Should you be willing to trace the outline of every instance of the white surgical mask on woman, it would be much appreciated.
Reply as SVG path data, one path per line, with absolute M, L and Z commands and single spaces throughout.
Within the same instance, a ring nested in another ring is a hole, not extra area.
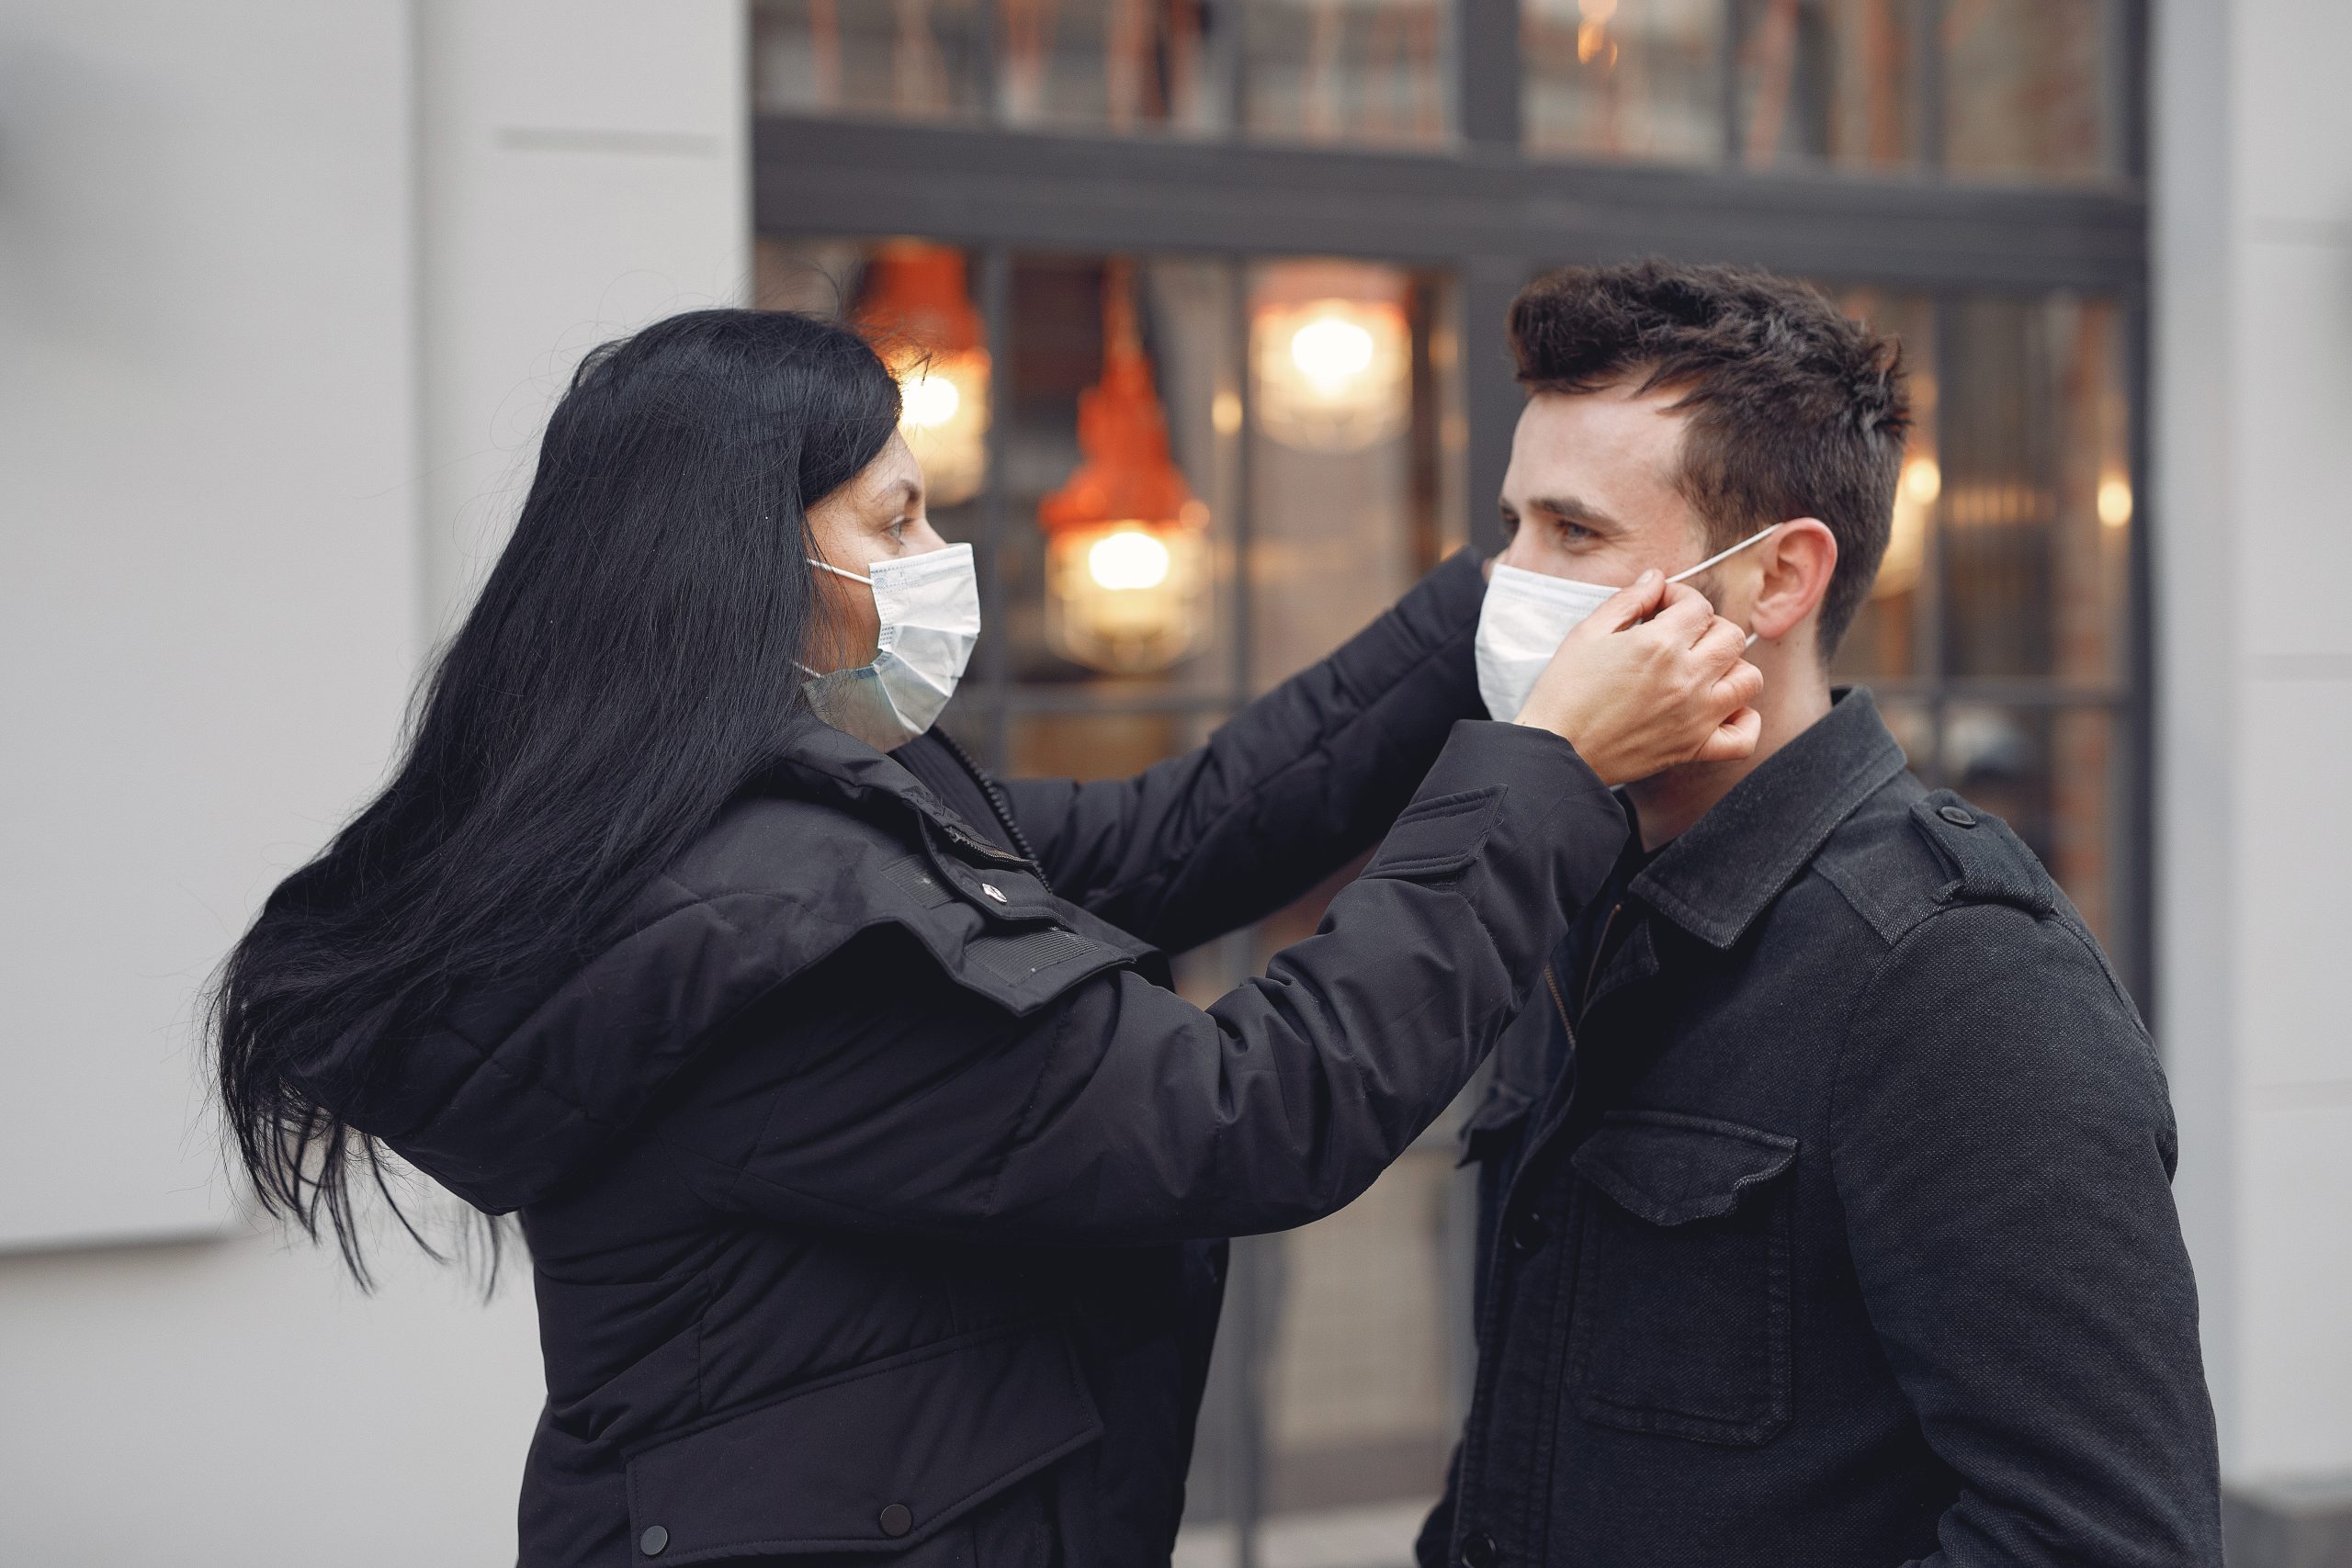
M 953 694 L 966 668 L 980 628 L 979 595 L 972 547 L 963 543 L 919 555 L 875 561 L 865 577 L 809 557 L 809 565 L 871 587 L 878 617 L 877 656 L 866 665 L 825 674 L 812 671 L 805 687 L 813 710 L 828 724 L 883 751 L 892 750 L 928 730 Z
M 1475 644 L 1480 694 L 1492 718 L 1508 721 L 1517 718 L 1537 681 L 1566 637 L 1621 589 L 1526 571 L 1497 561 L 1486 592 Z M 1679 583 L 1705 570 L 1764 538 L 1774 530 L 1769 527 L 1667 581 Z

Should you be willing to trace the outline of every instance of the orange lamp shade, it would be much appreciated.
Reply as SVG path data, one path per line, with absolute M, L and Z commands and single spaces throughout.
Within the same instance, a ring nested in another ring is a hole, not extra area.
M 900 430 L 924 470 L 929 498 L 933 504 L 953 505 L 971 498 L 986 484 L 990 413 L 990 362 L 979 317 L 968 296 L 965 257 L 953 248 L 904 241 L 886 244 L 869 263 L 865 293 L 856 319 L 901 384 Z
M 1210 572 L 1207 512 L 1171 459 L 1164 415 L 1136 329 L 1130 267 L 1114 262 L 1106 281 L 1104 363 L 1101 380 L 1079 397 L 1079 437 L 1083 461 L 1062 488 L 1041 502 L 1038 518 L 1046 536 L 1046 631 L 1049 644 L 1063 656 L 1107 672 L 1135 674 L 1167 669 L 1193 649 L 1207 630 Z

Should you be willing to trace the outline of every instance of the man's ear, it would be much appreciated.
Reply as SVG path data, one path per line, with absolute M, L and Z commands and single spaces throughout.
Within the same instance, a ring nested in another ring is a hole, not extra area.
M 1838 558 L 1838 543 L 1830 529 L 1817 519 L 1808 517 L 1785 521 L 1756 549 L 1759 557 L 1760 581 L 1752 609 L 1751 629 L 1762 640 L 1774 643 L 1789 636 L 1815 614 L 1832 581 Z

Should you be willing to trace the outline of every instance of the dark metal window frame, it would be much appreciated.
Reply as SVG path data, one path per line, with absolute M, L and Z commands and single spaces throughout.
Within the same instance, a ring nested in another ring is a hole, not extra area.
M 2121 311 L 2133 496 L 2125 678 L 2116 690 L 2066 690 L 2053 681 L 1981 682 L 1946 679 L 1939 626 L 1946 529 L 1935 531 L 1926 675 L 1875 686 L 1942 713 L 1952 701 L 2106 710 L 2119 722 L 2125 817 L 2113 830 L 2116 957 L 2145 1009 L 2153 988 L 2152 503 L 2148 477 L 2147 0 L 2118 0 L 2113 50 L 2122 177 L 2099 189 L 1963 184 L 1942 178 L 1940 22 L 1950 0 L 1916 0 L 1923 167 L 1902 177 L 1736 169 L 1733 145 L 1722 168 L 1700 169 L 1532 158 L 1522 149 L 1519 0 L 1453 0 L 1449 84 L 1456 141 L 1425 152 L 1372 152 L 1220 139 L 1043 133 L 980 124 L 929 125 L 777 114 L 754 120 L 752 172 L 756 231 L 778 238 L 914 235 L 970 247 L 978 258 L 976 289 L 1007 408 L 1012 264 L 1015 253 L 1148 254 L 1223 257 L 1342 256 L 1448 271 L 1453 276 L 1467 437 L 1463 516 L 1491 516 L 1521 400 L 1510 374 L 1503 323 L 1510 299 L 1540 266 L 1666 254 L 1686 260 L 1745 262 L 1835 285 L 1916 291 L 1933 299 L 1941 338 L 1962 296 L 2078 290 L 2113 298 Z M 1237 1247 L 1222 1348 L 1225 1513 L 1235 1522 L 1238 1568 L 1258 1562 L 1255 1529 L 1264 1512 L 1263 1297 L 1269 1280 L 1261 1243 Z M 1220 711 L 1251 690 L 1250 574 L 1239 570 L 1231 588 L 1231 688 L 1102 704 L 1087 693 L 1012 685 L 1003 637 L 984 639 L 975 689 L 993 764 L 1002 766 L 1014 712 Z M 985 618 L 1004 626 L 1000 547 L 1015 523 L 999 486 L 978 502 Z M 1238 28 L 1210 40 L 1223 102 L 1245 102 Z M 1455 1395 L 1468 1387 L 1467 1260 L 1452 1307 Z M 1737 0 L 1724 0 L 1726 42 L 1720 68 L 1725 106 L 1736 103 Z M 1242 437 L 1233 544 L 1247 559 L 1249 439 Z M 990 6 L 982 0 L 977 68 L 991 80 Z M 1247 344 L 1246 291 L 1237 288 L 1231 333 Z M 992 430 L 992 473 L 1004 473 L 1005 420 Z M 1449 1222 L 1452 1246 L 1467 1255 L 1467 1213 Z M 1250 376 L 1239 383 L 1247 433 Z
M 1949 0 L 1917 0 L 1924 167 L 1905 175 L 1655 166 L 1529 156 L 1521 148 L 1519 0 L 1453 0 L 1450 68 L 1455 141 L 1426 151 L 1375 151 L 1170 136 L 1050 133 L 972 123 L 932 124 L 766 114 L 753 123 L 754 227 L 766 237 L 916 235 L 970 247 L 978 256 L 977 294 L 1002 368 L 1014 252 L 1351 257 L 1449 270 L 1456 280 L 1468 442 L 1464 516 L 1489 515 L 1520 405 L 1502 337 L 1506 304 L 1540 266 L 1664 254 L 1689 260 L 1742 262 L 1836 284 L 1925 292 L 1945 308 L 1963 295 L 2081 290 L 2113 298 L 2123 313 L 2133 495 L 2127 675 L 2119 690 L 2064 691 L 2052 682 L 1947 680 L 1935 641 L 1924 677 L 1877 683 L 1882 692 L 1941 705 L 1953 700 L 2103 708 L 2116 716 L 2131 780 L 2114 881 L 2118 960 L 2144 1003 L 2152 988 L 2151 498 L 2146 478 L 2149 216 L 2145 193 L 2147 0 L 2120 0 L 2113 11 L 2122 176 L 2094 188 L 1956 182 L 1941 177 L 1939 23 Z M 1005 716 L 1016 710 L 1087 706 L 1069 694 L 1013 692 L 1001 645 L 985 653 L 976 686 L 996 716 L 999 762 Z M 1228 105 L 1243 102 L 1238 28 L 1213 37 L 1211 61 Z M 982 554 L 991 558 L 1012 520 L 993 489 L 981 500 Z M 1246 572 L 1238 582 L 1236 692 L 1248 689 Z M 980 6 L 979 70 L 990 69 L 989 6 Z M 1001 582 L 989 570 L 984 615 L 1001 610 Z M 1175 695 L 1155 707 L 1201 708 L 1203 698 Z M 1727 46 L 1722 69 L 1728 103 L 1736 62 Z M 1724 0 L 1729 38 L 1740 0 Z

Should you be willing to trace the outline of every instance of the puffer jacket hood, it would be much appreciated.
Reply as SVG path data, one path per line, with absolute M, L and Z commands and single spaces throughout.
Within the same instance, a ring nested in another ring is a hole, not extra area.
M 1020 860 L 989 841 L 891 757 L 828 726 L 809 723 L 794 739 L 791 751 L 725 809 L 708 834 L 632 901 L 611 940 L 557 982 L 485 988 L 460 998 L 438 1024 L 398 1048 L 396 1071 L 366 1058 L 392 1045 L 359 1033 L 301 1074 L 302 1088 L 469 1204 L 493 1215 L 522 1209 L 560 1190 L 608 1151 L 736 1010 L 820 962 L 864 928 L 904 919 L 899 886 L 875 872 L 932 834 L 977 859 L 1017 872 Z M 871 824 L 870 833 L 843 834 L 844 820 Z

